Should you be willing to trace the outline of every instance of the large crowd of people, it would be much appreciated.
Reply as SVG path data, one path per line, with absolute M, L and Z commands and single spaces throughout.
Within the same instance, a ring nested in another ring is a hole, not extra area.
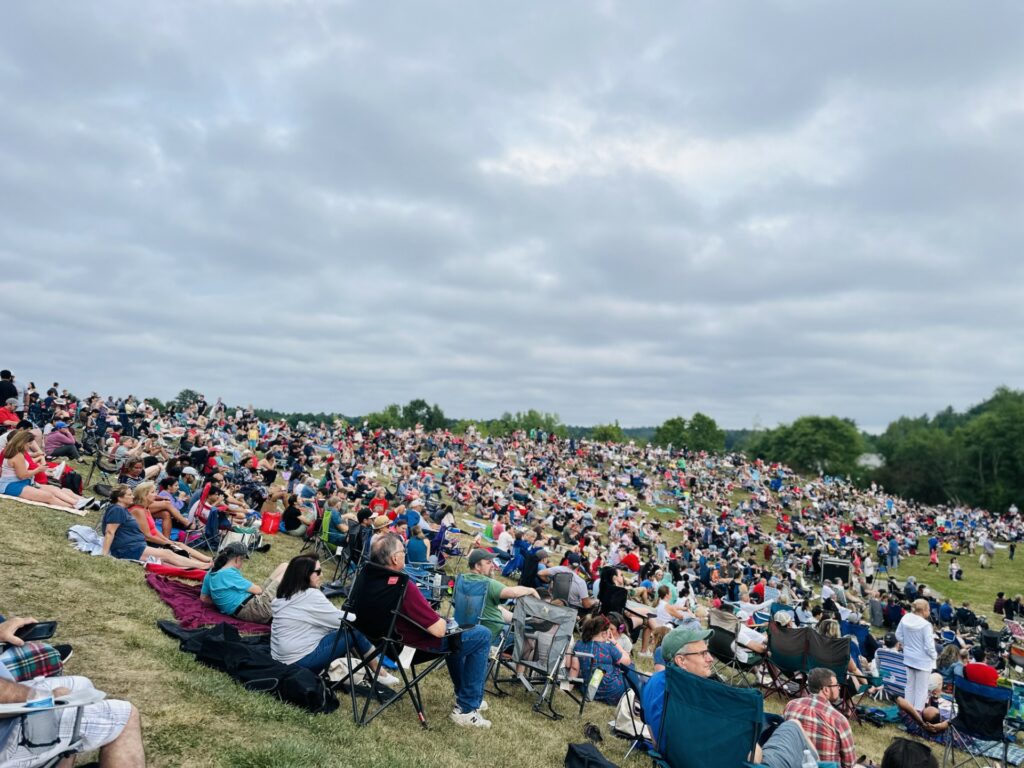
M 201 598 L 224 614 L 270 624 L 274 658 L 320 672 L 341 655 L 368 651 L 365 637 L 347 646 L 340 611 L 322 592 L 322 564 L 310 554 L 282 564 L 262 586 L 242 575 L 249 552 L 244 546 L 204 552 L 204 530 L 279 522 L 282 533 L 317 537 L 390 569 L 443 567 L 461 545 L 469 577 L 488 583 L 481 625 L 465 632 L 448 665 L 456 693 L 451 719 L 461 726 L 490 727 L 482 692 L 489 658 L 508 650 L 498 644 L 515 599 L 545 595 L 559 574 L 570 574 L 564 602 L 580 611 L 579 655 L 565 660 L 572 677 L 604 673 L 594 699 L 616 705 L 630 683 L 642 691 L 651 732 L 657 740 L 666 665 L 703 677 L 713 676 L 706 629 L 709 611 L 727 611 L 742 620 L 734 651 L 741 660 L 767 652 L 767 628 L 809 627 L 827 637 L 850 636 L 854 642 L 847 673 L 853 684 L 878 689 L 875 650 L 885 644 L 903 655 L 908 684 L 897 702 L 909 730 L 928 739 L 940 733 L 949 708 L 935 705 L 933 675 L 949 677 L 952 668 L 974 680 L 1004 673 L 1005 658 L 984 648 L 985 617 L 941 598 L 941 580 L 963 578 L 959 560 L 976 556 L 983 568 L 1002 555 L 1012 559 L 1024 525 L 1018 510 L 992 511 L 957 505 L 929 506 L 892 496 L 879 487 L 858 488 L 846 479 L 822 475 L 805 482 L 787 468 L 737 453 L 710 454 L 650 445 L 595 443 L 532 430 L 494 438 L 479 433 L 375 428 L 367 424 L 291 424 L 206 399 L 161 409 L 134 397 L 75 396 L 55 383 L 44 392 L 0 371 L 0 495 L 80 510 L 95 505 L 73 460 L 98 464 L 109 474 L 100 527 L 103 554 L 206 571 Z M 857 762 L 849 725 L 834 705 L 839 698 L 835 673 L 813 670 L 802 696 L 785 707 L 786 722 L 752 759 L 774 768 L 800 766 L 806 750 L 846 768 Z M 407 608 L 417 624 L 404 627 L 408 646 L 435 650 L 445 643 L 446 622 L 415 588 L 409 591 Z M 902 561 L 927 555 L 940 582 L 934 588 L 900 576 Z M 1001 594 L 996 608 L 1011 624 L 1021 612 L 1021 597 Z M 113 744 L 138 730 L 136 712 L 109 734 Z M 0 702 L 28 695 L 17 683 L 2 683 Z M 655 667 L 650 680 L 637 671 L 645 658 Z M 822 581 L 830 562 L 840 568 Z M 384 684 L 398 682 L 382 671 Z

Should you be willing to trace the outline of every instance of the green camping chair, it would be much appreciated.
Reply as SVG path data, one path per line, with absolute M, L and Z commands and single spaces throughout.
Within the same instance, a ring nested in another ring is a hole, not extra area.
M 811 628 L 783 628 L 773 622 L 769 624 L 768 641 L 768 669 L 771 679 L 766 683 L 764 693 L 765 699 L 776 693 L 781 697 L 793 697 L 803 695 L 806 688 L 806 679 L 809 668 L 809 636 L 816 633 Z
M 738 768 L 753 765 L 747 761 L 757 744 L 763 721 L 763 697 L 756 689 L 732 687 L 713 680 L 699 677 L 670 665 L 666 670 L 665 708 L 661 723 L 661 732 L 657 735 L 658 753 L 652 755 L 659 766 L 674 768 L 705 768 L 709 766 L 724 768 Z M 684 722 L 686 727 L 677 727 Z

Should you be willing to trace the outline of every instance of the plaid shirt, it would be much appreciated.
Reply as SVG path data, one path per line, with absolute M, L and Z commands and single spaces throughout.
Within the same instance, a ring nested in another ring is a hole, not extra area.
M 63 669 L 60 656 L 56 649 L 46 643 L 26 642 L 23 646 L 4 645 L 0 644 L 0 662 L 18 682 L 25 682 L 38 677 L 48 677 L 60 675 Z
M 783 714 L 786 720 L 797 720 L 818 752 L 820 761 L 838 763 L 844 768 L 852 768 L 856 761 L 852 731 L 846 717 L 832 706 L 825 696 L 820 693 L 793 700 L 787 704 Z

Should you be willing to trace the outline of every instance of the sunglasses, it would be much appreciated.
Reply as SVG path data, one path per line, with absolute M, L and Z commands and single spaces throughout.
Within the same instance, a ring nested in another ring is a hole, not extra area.
M 322 568 L 317 567 L 311 572 L 318 575 L 322 573 Z

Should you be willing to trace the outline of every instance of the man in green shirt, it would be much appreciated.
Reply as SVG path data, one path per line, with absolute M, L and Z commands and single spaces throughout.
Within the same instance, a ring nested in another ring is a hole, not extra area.
M 480 623 L 491 631 L 492 643 L 497 640 L 505 625 L 511 622 L 513 615 L 500 604 L 507 600 L 527 596 L 540 597 L 534 588 L 519 586 L 507 586 L 491 577 L 495 569 L 494 561 L 496 554 L 483 549 L 473 549 L 468 558 L 469 572 L 463 577 L 468 581 L 487 581 L 487 592 L 480 618 Z

